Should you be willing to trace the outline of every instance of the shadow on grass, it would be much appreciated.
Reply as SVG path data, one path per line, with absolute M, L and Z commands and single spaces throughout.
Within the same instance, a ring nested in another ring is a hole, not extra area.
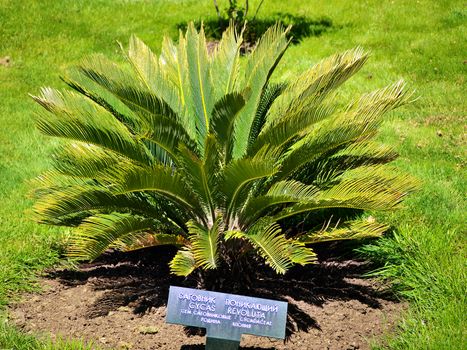
M 258 278 L 243 294 L 270 299 L 289 301 L 286 333 L 287 339 L 295 332 L 316 329 L 320 330 L 320 325 L 310 314 L 300 308 L 299 303 L 303 302 L 321 307 L 328 301 L 343 301 L 356 300 L 370 308 L 381 308 L 380 299 L 391 300 L 390 294 L 374 288 L 369 284 L 356 283 L 352 278 L 358 278 L 371 267 L 363 261 L 353 260 L 348 257 L 340 258 L 342 252 L 348 251 L 349 247 L 334 243 L 330 244 L 322 244 L 314 247 L 321 259 L 317 264 L 305 267 L 297 266 L 293 268 L 284 276 L 278 276 L 263 266 L 257 266 Z M 112 252 L 106 254 L 93 263 L 81 265 L 79 270 L 64 270 L 50 272 L 49 277 L 57 279 L 63 284 L 71 286 L 89 283 L 94 290 L 106 291 L 87 311 L 87 317 L 92 318 L 106 315 L 122 306 L 130 307 L 135 314 L 142 314 L 154 308 L 165 306 L 168 298 L 169 285 L 173 285 L 196 288 L 196 280 L 192 278 L 182 278 L 169 274 L 168 263 L 177 251 L 171 247 L 156 247 L 128 253 Z M 186 327 L 185 331 L 187 335 L 205 335 L 205 329 Z M 233 292 L 230 290 L 217 290 L 221 292 Z M 186 347 L 182 349 L 198 349 L 195 347 Z M 338 255 L 329 255 L 330 251 Z
M 292 38 L 292 43 L 297 44 L 304 38 L 312 36 L 319 36 L 333 28 L 333 23 L 331 19 L 326 17 L 317 19 L 312 19 L 305 16 L 299 16 L 288 13 L 277 13 L 272 16 L 267 18 L 260 18 L 247 22 L 247 26 L 244 33 L 244 41 L 249 44 L 254 44 L 268 28 L 277 23 L 279 23 L 286 27 L 292 24 L 292 28 L 289 34 L 289 38 Z M 203 21 L 200 20 L 194 21 L 195 26 L 199 31 L 202 22 L 207 38 L 213 40 L 220 40 L 224 31 L 229 25 L 229 20 L 224 18 L 209 18 Z M 187 27 L 187 23 L 178 23 L 176 27 L 184 32 Z

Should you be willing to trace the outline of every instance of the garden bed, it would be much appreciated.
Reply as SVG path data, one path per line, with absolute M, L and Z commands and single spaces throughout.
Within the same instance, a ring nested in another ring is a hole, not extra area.
M 195 282 L 168 275 L 167 262 L 170 256 L 163 256 L 164 250 L 152 249 L 141 252 L 108 254 L 95 263 L 83 265 L 77 271 L 67 270 L 51 270 L 41 281 L 44 292 L 25 296 L 22 302 L 13 305 L 10 311 L 11 322 L 26 331 L 90 340 L 104 348 L 131 349 L 204 349 L 203 330 L 165 324 L 165 313 L 169 284 L 193 287 Z M 369 349 L 369 340 L 391 330 L 404 305 L 388 297 L 383 288 L 374 281 L 358 277 L 367 269 L 366 263 L 359 261 L 328 258 L 311 267 L 294 268 L 284 278 L 271 278 L 266 273 L 250 291 L 250 295 L 289 301 L 289 315 L 286 341 L 244 335 L 241 344 L 246 349 Z

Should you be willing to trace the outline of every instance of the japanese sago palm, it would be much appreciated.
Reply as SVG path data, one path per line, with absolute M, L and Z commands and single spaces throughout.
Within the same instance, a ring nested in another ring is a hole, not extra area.
M 241 58 L 239 53 L 242 40 L 232 27 L 226 31 L 214 52 L 208 53 L 203 30 L 199 34 L 191 24 L 185 35 L 181 34 L 177 44 L 165 37 L 159 57 L 137 37 L 131 38 L 125 64 L 116 64 L 100 56 L 91 57 L 70 72 L 64 80 L 72 89 L 60 91 L 45 87 L 35 99 L 44 109 L 37 119 L 37 127 L 43 134 L 59 138 L 59 148 L 53 155 L 53 169 L 38 178 L 35 190 L 36 202 L 34 210 L 39 223 L 73 227 L 69 255 L 93 260 L 109 248 L 129 250 L 158 245 L 176 245 L 179 249 L 169 266 L 176 275 L 188 275 L 195 270 L 232 269 L 243 260 L 253 267 L 264 262 L 278 273 L 285 273 L 293 264 L 311 264 L 317 258 L 309 244 L 316 242 L 377 236 L 385 231 L 386 225 L 362 217 L 342 221 L 328 210 L 334 208 L 353 208 L 363 210 L 386 210 L 396 208 L 413 188 L 412 180 L 386 164 L 397 156 L 392 149 L 373 141 L 384 114 L 408 101 L 402 81 L 362 96 L 345 105 L 336 93 L 336 89 L 359 70 L 367 60 L 367 55 L 359 47 L 327 58 L 287 83 L 271 83 L 270 77 L 288 47 L 287 30 L 275 25 L 266 32 L 250 55 Z M 298 215 L 324 212 L 331 215 L 313 229 L 285 234 L 284 221 Z

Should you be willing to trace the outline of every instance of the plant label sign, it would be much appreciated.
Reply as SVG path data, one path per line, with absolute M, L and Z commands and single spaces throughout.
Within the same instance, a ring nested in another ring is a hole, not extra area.
M 287 314 L 287 302 L 230 294 L 171 286 L 170 288 L 167 309 L 166 322 L 176 324 L 206 328 L 207 341 L 205 349 L 237 349 L 243 333 L 262 336 L 284 339 Z

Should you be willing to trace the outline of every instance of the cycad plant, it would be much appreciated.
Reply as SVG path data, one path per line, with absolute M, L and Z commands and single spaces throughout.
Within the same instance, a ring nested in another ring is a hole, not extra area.
M 204 32 L 198 33 L 191 24 L 185 35 L 181 34 L 177 44 L 165 38 L 159 58 L 139 39 L 131 37 L 125 64 L 116 64 L 100 56 L 91 57 L 63 78 L 73 90 L 59 91 L 45 87 L 35 100 L 46 109 L 37 118 L 37 127 L 42 133 L 61 139 L 59 148 L 53 155 L 53 169 L 40 176 L 36 184 L 35 214 L 40 223 L 73 227 L 69 255 L 93 260 L 109 248 L 129 250 L 158 245 L 176 245 L 179 249 L 169 266 L 174 274 L 186 276 L 196 270 L 206 274 L 209 270 L 239 272 L 247 266 L 254 269 L 265 263 L 278 273 L 284 274 L 293 264 L 311 264 L 317 258 L 309 244 L 314 242 L 380 236 L 387 226 L 361 217 L 342 221 L 328 210 L 334 208 L 353 208 L 367 210 L 394 209 L 413 188 L 413 180 L 385 164 L 397 157 L 393 149 L 373 142 L 383 114 L 408 101 L 402 82 L 362 96 L 345 105 L 334 91 L 361 68 L 368 56 L 358 48 L 327 58 L 288 83 L 272 83 L 270 78 L 288 46 L 287 30 L 275 25 L 266 32 L 250 55 L 240 59 L 239 51 L 242 39 L 233 28 L 228 29 L 214 52 L 208 54 Z M 324 212 L 330 215 L 319 225 L 306 231 L 290 230 L 283 225 L 289 217 Z

